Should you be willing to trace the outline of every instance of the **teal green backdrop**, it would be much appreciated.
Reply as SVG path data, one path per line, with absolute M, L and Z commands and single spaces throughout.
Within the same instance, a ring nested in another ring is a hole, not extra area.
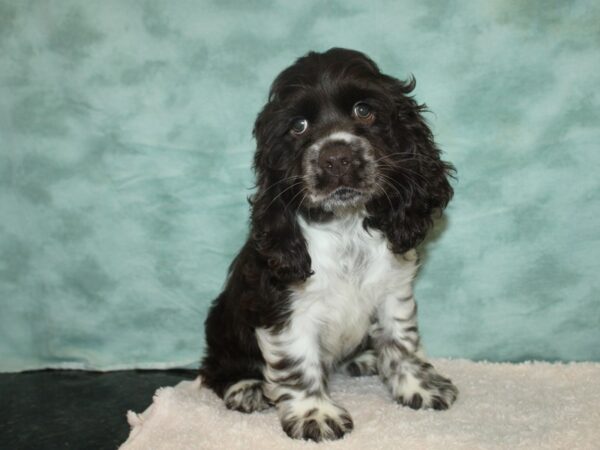
M 96 368 L 161 367 L 197 364 L 203 348 L 203 321 L 208 305 L 221 288 L 229 262 L 245 238 L 252 181 L 253 122 L 274 76 L 306 51 L 341 46 L 365 51 L 387 72 L 403 79 L 414 73 L 417 81 L 416 97 L 434 111 L 427 116 L 446 158 L 458 167 L 455 198 L 425 249 L 425 265 L 417 281 L 421 328 L 429 355 L 494 360 L 600 360 L 600 3 L 596 1 L 377 1 L 342 0 L 336 2 L 304 1 L 22 1 L 0 0 L 0 371 L 50 367 Z

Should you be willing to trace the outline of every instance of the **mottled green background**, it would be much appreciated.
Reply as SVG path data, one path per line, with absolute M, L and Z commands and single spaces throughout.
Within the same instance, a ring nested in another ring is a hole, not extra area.
M 418 81 L 416 96 L 434 111 L 428 117 L 442 149 L 459 170 L 455 199 L 437 236 L 426 248 L 426 265 L 417 282 L 422 330 L 430 355 L 497 360 L 600 360 L 600 9 L 597 1 L 336 1 L 27 1 L 0 0 L 0 371 L 49 367 L 119 368 L 196 364 L 202 351 L 202 324 L 207 306 L 222 285 L 228 263 L 246 236 L 247 196 L 251 191 L 252 124 L 275 74 L 308 50 L 342 46 L 366 51 L 387 72 L 403 78 L 413 73 Z

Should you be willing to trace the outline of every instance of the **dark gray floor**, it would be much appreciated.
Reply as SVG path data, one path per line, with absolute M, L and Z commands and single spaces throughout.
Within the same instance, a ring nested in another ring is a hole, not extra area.
M 185 379 L 193 379 L 197 373 L 188 370 L 95 372 L 46 370 L 11 374 L 0 374 L 0 448 L 13 450 L 28 449 L 50 450 L 55 449 L 116 449 L 127 437 L 130 430 L 125 416 L 128 409 L 141 412 L 151 403 L 153 394 L 158 387 L 174 385 Z

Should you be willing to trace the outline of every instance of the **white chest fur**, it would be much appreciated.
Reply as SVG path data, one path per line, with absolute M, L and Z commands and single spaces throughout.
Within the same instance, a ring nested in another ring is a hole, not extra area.
M 411 282 L 416 270 L 416 253 L 412 251 L 403 256 L 396 256 L 389 250 L 387 241 L 381 232 L 374 230 L 366 231 L 363 226 L 364 213 L 359 212 L 324 223 L 308 223 L 300 217 L 299 222 L 308 245 L 314 275 L 304 283 L 292 289 L 292 302 L 291 333 L 311 335 L 317 340 L 323 359 L 333 363 L 350 353 L 363 339 L 367 333 L 372 319 L 377 309 L 388 295 L 401 296 L 410 296 L 412 292 Z

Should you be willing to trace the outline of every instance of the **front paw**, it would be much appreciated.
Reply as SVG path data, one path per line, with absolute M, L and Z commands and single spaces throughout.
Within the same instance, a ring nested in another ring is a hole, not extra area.
M 308 397 L 303 399 L 295 399 L 278 405 L 282 427 L 286 434 L 292 438 L 299 439 L 310 440 L 318 442 L 325 440 L 333 440 L 342 438 L 345 434 L 350 432 L 353 428 L 353 422 L 348 412 L 343 408 L 334 404 L 329 400 L 317 397 Z
M 454 403 L 458 395 L 458 390 L 451 380 L 439 374 L 431 364 L 417 359 L 411 361 L 401 362 L 399 371 L 390 376 L 387 382 L 390 386 L 394 400 L 413 409 L 430 408 L 436 410 L 446 410 Z

